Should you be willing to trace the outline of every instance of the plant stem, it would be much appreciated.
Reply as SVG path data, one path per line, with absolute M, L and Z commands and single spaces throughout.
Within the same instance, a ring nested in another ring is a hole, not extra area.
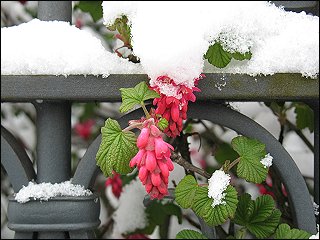
M 240 161 L 240 157 L 238 158 L 232 162 L 230 164 L 228 168 L 228 171 L 230 171 L 232 167 L 239 163 Z
M 144 102 L 141 102 L 141 106 L 145 114 L 147 119 L 151 118 L 150 117 L 150 115 L 145 106 Z
M 123 131 L 129 131 L 135 128 L 137 128 L 142 127 L 143 123 L 136 123 L 129 125 L 129 126 L 122 130 Z
M 185 160 L 180 154 L 181 153 L 177 153 L 173 151 L 172 150 L 171 158 L 172 160 L 186 169 L 193 172 L 197 173 L 202 176 L 208 179 L 212 176 L 204 170 L 193 165 Z

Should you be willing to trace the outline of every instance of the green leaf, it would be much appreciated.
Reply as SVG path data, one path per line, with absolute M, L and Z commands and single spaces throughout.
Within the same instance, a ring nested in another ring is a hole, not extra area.
M 233 218 L 236 210 L 238 201 L 237 196 L 237 192 L 233 186 L 229 185 L 225 191 L 226 195 L 224 200 L 227 204 L 223 204 L 212 207 L 213 199 L 208 197 L 208 187 L 198 187 L 196 194 L 194 198 L 194 203 L 192 208 L 196 214 L 200 217 L 210 226 L 216 226 L 221 224 L 225 222 L 229 218 Z
M 313 132 L 314 130 L 314 113 L 312 109 L 306 104 L 302 103 L 296 103 L 294 104 L 295 108 L 294 112 L 296 113 L 296 122 L 297 128 L 301 130 L 305 128 L 309 128 L 310 132 Z
M 208 239 L 207 237 L 200 233 L 196 231 L 192 230 L 191 230 L 186 229 L 181 231 L 176 235 L 176 239 Z
M 193 202 L 196 191 L 198 187 L 197 181 L 195 179 L 192 175 L 186 175 L 179 183 L 175 189 L 175 199 L 178 204 L 183 208 L 188 208 L 192 207 Z
M 92 19 L 96 22 L 102 18 L 103 16 L 102 5 L 102 1 L 79 1 L 79 5 L 78 3 L 75 7 L 80 9 L 84 12 L 89 12 L 92 17 Z
M 208 59 L 208 62 L 213 65 L 219 68 L 223 68 L 227 66 L 230 62 L 232 58 L 236 59 L 237 60 L 250 60 L 252 56 L 252 54 L 250 51 L 243 54 L 239 52 L 231 53 L 227 51 L 224 50 L 222 46 L 219 42 L 216 42 L 216 43 L 210 46 L 207 51 L 204 57 L 206 59 Z
M 166 118 L 161 118 L 158 123 L 158 126 L 161 131 L 162 131 L 168 127 L 168 122 Z
M 250 60 L 252 56 L 252 53 L 251 52 L 247 52 L 243 54 L 238 52 L 234 52 L 236 53 L 232 53 L 232 56 L 234 59 L 242 61 L 243 60 Z
M 251 200 L 251 196 L 247 193 L 246 193 L 239 197 L 239 201 L 234 220 L 235 224 L 241 225 L 247 228 L 254 235 L 259 238 L 265 238 L 271 236 L 274 232 L 279 223 L 281 212 L 277 209 L 275 209 L 275 204 L 273 199 L 270 195 L 265 195 L 258 197 L 255 201 Z
M 219 144 L 215 153 L 215 158 L 222 166 L 226 160 L 228 160 L 232 161 L 238 158 L 238 156 L 239 156 L 235 150 L 234 151 L 230 144 L 226 143 L 221 143 L 223 144 Z
M 102 138 L 100 146 L 98 151 L 96 155 L 97 164 L 103 172 L 105 176 L 111 176 L 113 170 L 120 174 L 129 174 L 132 170 L 129 166 L 129 162 L 135 155 L 138 151 L 136 144 L 136 137 L 134 133 L 130 131 L 122 131 L 121 127 L 117 121 L 110 118 L 105 121 L 105 126 L 101 128 Z
M 232 58 L 232 54 L 224 50 L 220 44 L 221 43 L 216 42 L 215 44 L 210 46 L 205 55 L 205 59 L 208 59 L 208 62 L 213 65 L 219 68 L 222 68 L 227 66 L 230 62 Z
M 303 230 L 292 228 L 292 230 L 288 224 L 281 224 L 276 231 L 275 238 L 276 239 L 308 239 L 313 235 Z
M 240 156 L 240 161 L 237 166 L 237 173 L 238 177 L 244 178 L 246 180 L 250 182 L 256 183 L 260 183 L 264 181 L 267 176 L 268 170 L 260 161 L 266 154 L 265 146 L 266 145 L 255 139 L 250 139 L 246 137 L 242 136 L 238 136 L 233 139 L 231 143 L 233 148 Z
M 141 82 L 138 84 L 133 88 L 120 88 L 122 99 L 122 103 L 120 107 L 120 112 L 124 113 L 132 109 L 135 105 L 139 105 L 143 104 L 144 101 L 149 99 L 156 98 L 160 97 L 160 95 L 156 92 L 150 89 L 149 88 L 145 82 Z

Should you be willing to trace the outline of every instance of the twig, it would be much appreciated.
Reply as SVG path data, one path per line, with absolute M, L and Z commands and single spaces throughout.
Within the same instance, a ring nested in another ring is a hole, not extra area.
M 186 169 L 193 172 L 197 173 L 202 176 L 208 179 L 212 176 L 204 170 L 193 165 L 185 160 L 180 154 L 181 153 L 177 153 L 173 151 L 172 150 L 171 158 L 172 160 Z

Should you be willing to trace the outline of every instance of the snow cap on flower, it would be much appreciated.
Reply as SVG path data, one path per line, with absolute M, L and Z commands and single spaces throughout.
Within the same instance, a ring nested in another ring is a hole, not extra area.
M 225 204 L 227 203 L 224 200 L 226 193 L 224 193 L 230 183 L 230 179 L 231 179 L 230 175 L 221 170 L 218 170 L 213 173 L 211 177 L 208 181 L 209 184 L 208 189 L 208 197 L 213 199 L 212 207 L 214 208 L 216 205 Z
M 269 153 L 266 155 L 265 156 L 263 159 L 262 158 L 260 162 L 264 165 L 264 168 L 268 168 L 268 167 L 272 166 L 273 157 L 269 154 L 271 153 Z
M 158 106 L 155 113 L 160 115 L 168 121 L 168 127 L 163 132 L 170 137 L 175 137 L 179 135 L 182 130 L 183 126 L 183 120 L 187 120 L 187 116 L 188 102 L 191 101 L 193 102 L 197 99 L 193 92 L 196 91 L 200 91 L 200 89 L 196 87 L 199 81 L 206 76 L 202 73 L 198 78 L 194 79 L 194 87 L 191 88 L 184 85 L 176 84 L 175 81 L 167 76 L 159 76 L 152 87 L 152 89 L 156 91 L 160 94 L 160 98 L 154 98 L 153 104 Z

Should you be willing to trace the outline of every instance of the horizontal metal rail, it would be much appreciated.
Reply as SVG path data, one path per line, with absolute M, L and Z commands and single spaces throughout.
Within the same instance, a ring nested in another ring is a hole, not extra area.
M 133 87 L 138 83 L 142 81 L 148 81 L 147 75 L 143 74 L 112 74 L 108 77 L 97 76 L 71 75 L 67 77 L 63 76 L 43 75 L 26 76 L 18 75 L 1 75 L 1 102 L 28 102 L 36 100 L 64 100 L 85 102 L 88 101 L 120 101 L 121 99 L 119 88 Z M 198 83 L 202 93 L 196 93 L 198 100 L 205 100 L 252 101 L 271 101 L 275 100 L 290 101 L 302 101 L 306 100 L 319 99 L 319 78 L 313 79 L 303 77 L 298 73 L 293 74 L 289 73 L 281 73 L 268 76 L 258 76 L 254 77 L 242 74 L 229 74 L 205 73 L 206 77 Z

